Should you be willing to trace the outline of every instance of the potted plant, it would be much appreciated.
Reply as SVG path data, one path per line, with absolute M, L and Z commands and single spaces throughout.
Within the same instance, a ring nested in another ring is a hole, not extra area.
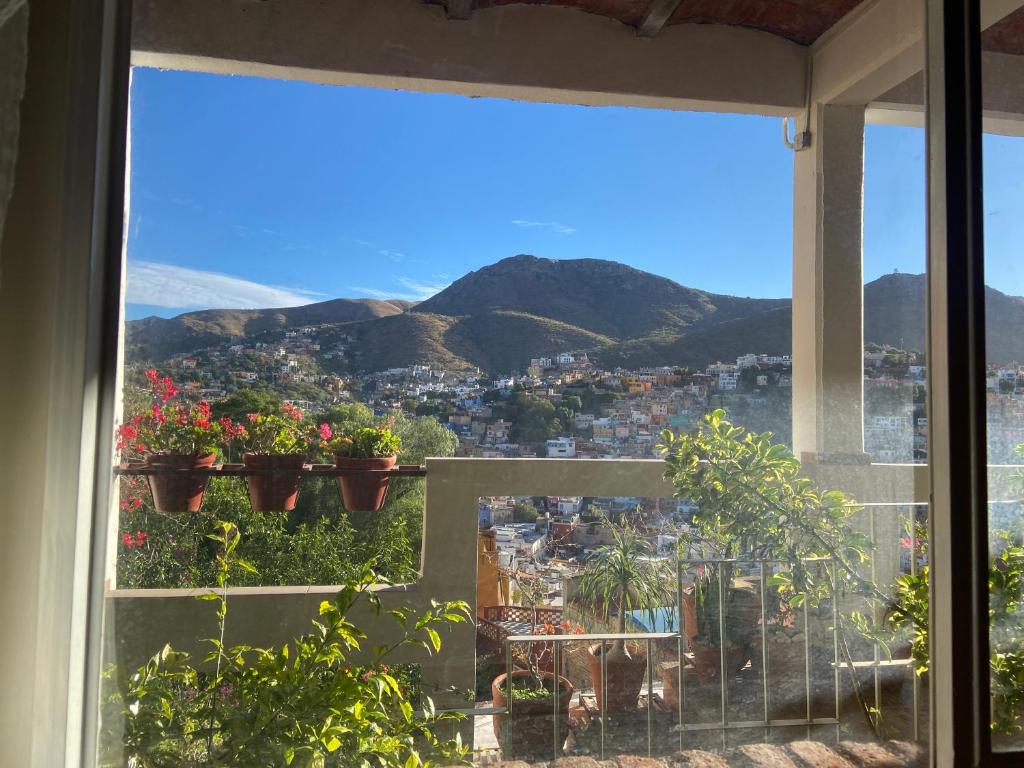
M 853 529 L 851 519 L 861 508 L 842 492 L 821 490 L 800 474 L 801 464 L 788 447 L 773 441 L 771 433 L 752 433 L 729 422 L 721 409 L 708 413 L 696 430 L 678 436 L 667 430 L 662 433 L 659 448 L 666 460 L 665 477 L 673 483 L 676 497 L 696 503 L 699 510 L 692 518 L 696 535 L 723 560 L 775 563 L 783 566 L 767 580 L 772 610 L 760 619 L 770 627 L 784 610 L 795 608 L 824 608 L 852 593 L 879 605 L 890 605 L 891 599 L 860 573 L 872 547 L 869 537 Z M 840 633 L 840 652 L 848 669 L 854 693 L 871 726 L 878 725 L 864 698 L 843 631 L 847 627 L 856 629 L 856 614 L 838 613 L 833 631 Z M 804 663 L 805 644 L 789 642 L 790 654 L 800 654 L 797 660 L 780 659 L 782 643 L 775 650 L 778 663 Z M 751 636 L 761 634 L 757 622 L 758 609 L 747 621 Z
M 402 443 L 399 436 L 386 427 L 363 427 L 335 438 L 330 443 L 337 469 L 352 471 L 338 476 L 338 482 L 345 508 L 350 511 L 361 512 L 379 511 L 385 502 L 389 484 L 389 475 L 380 471 L 393 469 Z
M 517 646 L 513 648 L 518 668 L 512 670 L 511 680 L 507 672 L 499 675 L 491 682 L 492 707 L 509 709 L 506 713 L 492 715 L 492 725 L 505 757 L 539 757 L 550 753 L 554 750 L 556 706 L 558 711 L 558 724 L 557 742 L 559 746 L 564 744 L 569 732 L 569 706 L 575 689 L 569 679 L 554 671 L 552 642 L 536 641 L 525 647 Z M 542 625 L 535 634 L 560 634 L 563 626 Z M 578 626 L 566 621 L 564 629 L 575 633 Z
M 316 425 L 305 417 L 300 409 L 288 403 L 283 403 L 278 414 L 249 413 L 247 426 L 237 425 L 231 435 L 244 448 L 243 461 L 246 468 L 261 472 L 246 476 L 248 495 L 253 510 L 258 512 L 292 511 L 295 507 L 302 478 L 302 469 L 308 458 L 310 452 L 319 441 L 324 443 L 331 438 L 331 430 L 328 424 Z
M 725 646 L 725 674 L 730 677 L 744 667 L 751 656 L 751 644 L 757 631 L 760 610 L 758 593 L 749 586 L 739 586 L 733 576 L 733 566 L 725 565 L 720 568 L 700 567 L 691 588 L 683 592 L 683 610 L 685 630 L 689 647 L 693 654 L 698 679 L 703 683 L 718 681 L 722 672 L 722 650 Z
M 204 401 L 189 403 L 178 399 L 179 391 L 169 376 L 160 377 L 156 370 L 147 370 L 146 375 L 149 384 L 146 394 L 128 407 L 127 420 L 117 428 L 116 447 L 123 459 L 141 461 L 145 467 L 155 471 L 147 476 L 156 512 L 164 514 L 199 512 L 209 479 L 208 469 L 213 465 L 225 426 L 231 426 L 230 420 L 213 421 L 209 404 Z
M 579 601 L 607 622 L 614 616 L 617 634 L 626 634 L 627 618 L 633 611 L 647 611 L 650 617 L 649 626 L 655 626 L 655 611 L 669 599 L 664 568 L 655 557 L 653 548 L 628 527 L 613 529 L 613 543 L 599 548 L 587 565 L 579 581 Z M 588 662 L 599 708 L 608 712 L 629 712 L 635 709 L 647 666 L 646 652 L 642 644 L 621 639 L 595 644 L 588 649 Z

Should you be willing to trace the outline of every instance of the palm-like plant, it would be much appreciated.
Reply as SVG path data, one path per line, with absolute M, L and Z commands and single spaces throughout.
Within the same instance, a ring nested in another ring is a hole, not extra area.
M 653 625 L 655 609 L 665 604 L 668 594 L 666 583 L 667 572 L 663 562 L 656 559 L 652 547 L 629 527 L 613 528 L 613 543 L 599 548 L 580 579 L 579 594 L 582 602 L 593 607 L 601 618 L 607 621 L 613 613 L 617 614 L 617 633 L 625 634 L 627 614 L 636 611 L 647 611 Z M 624 640 L 619 639 L 613 642 L 607 656 L 609 660 L 629 658 L 629 651 Z

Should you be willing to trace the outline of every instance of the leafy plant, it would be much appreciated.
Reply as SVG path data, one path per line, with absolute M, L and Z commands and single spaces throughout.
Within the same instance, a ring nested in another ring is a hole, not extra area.
M 332 435 L 332 430 L 327 423 L 318 424 L 306 418 L 300 409 L 288 403 L 281 404 L 279 415 L 255 412 L 247 414 L 247 424 L 236 426 L 230 435 L 239 443 L 244 451 L 259 454 L 305 454 L 314 453 L 319 449 L 326 446 Z
M 397 455 L 401 447 L 401 438 L 387 427 L 363 427 L 346 434 L 343 434 L 331 441 L 330 446 L 331 450 L 340 457 L 357 459 L 386 457 Z
M 861 508 L 841 491 L 824 491 L 800 475 L 801 463 L 787 446 L 773 441 L 771 432 L 753 433 L 731 423 L 720 408 L 706 415 L 695 431 L 677 436 L 669 430 L 662 432 L 660 448 L 667 466 L 664 476 L 673 483 L 676 497 L 697 503 L 699 510 L 692 519 L 701 542 L 727 563 L 742 561 L 769 561 L 780 568 L 770 578 L 772 614 L 762 620 L 781 625 L 783 613 L 804 605 L 820 608 L 844 595 L 859 594 L 875 606 L 890 605 L 893 600 L 862 574 L 860 568 L 868 559 L 872 546 L 870 538 L 852 528 L 851 519 Z M 835 627 L 845 661 L 853 662 L 844 631 L 845 622 L 864 626 L 856 618 L 839 616 Z M 877 718 L 871 717 L 852 663 L 848 665 L 855 694 L 871 725 L 878 727 Z M 705 609 L 710 608 L 709 599 L 717 600 L 718 584 L 697 582 L 696 589 L 704 589 Z M 722 579 L 729 595 L 734 565 L 725 564 L 715 576 Z
M 612 528 L 613 543 L 598 548 L 584 570 L 579 583 L 579 595 L 581 602 L 595 609 L 598 615 L 607 622 L 614 613 L 616 619 L 617 633 L 622 634 L 626 632 L 628 614 L 634 611 L 647 611 L 650 618 L 650 625 L 654 626 L 655 610 L 671 599 L 666 586 L 667 574 L 661 562 L 654 557 L 654 550 L 648 542 L 641 538 L 630 527 Z M 606 658 L 613 660 L 631 656 L 624 640 L 614 640 Z
M 801 463 L 787 446 L 773 441 L 771 432 L 751 433 L 729 422 L 720 408 L 706 415 L 696 431 L 678 436 L 667 430 L 662 432 L 660 448 L 667 465 L 665 477 L 673 483 L 676 497 L 696 502 L 700 507 L 693 520 L 699 536 L 723 559 L 774 560 L 785 564 L 788 570 L 774 577 L 774 585 L 795 605 L 806 599 L 817 603 L 830 598 L 834 591 L 852 591 L 889 601 L 857 568 L 867 560 L 871 547 L 870 538 L 854 530 L 849 521 L 861 508 L 841 491 L 823 491 L 799 475 Z M 822 577 L 813 562 L 824 558 L 838 564 L 837 583 Z
M 251 572 L 254 566 L 234 555 L 240 537 L 235 526 L 223 521 L 209 539 L 218 546 L 218 589 L 200 597 L 215 602 L 220 637 L 208 640 L 211 650 L 200 664 L 167 645 L 133 674 L 112 668 L 107 677 L 117 680 L 117 689 L 106 702 L 103 733 L 104 765 L 129 765 L 144 768 L 179 766 L 296 766 L 321 768 L 376 765 L 409 768 L 462 760 L 467 752 L 458 738 L 441 740 L 436 728 L 461 719 L 456 715 L 436 713 L 429 699 L 423 699 L 424 716 L 415 715 L 407 690 L 384 662 L 398 647 L 413 645 L 435 654 L 441 648 L 440 628 L 469 620 L 469 607 L 461 602 L 436 603 L 421 616 L 413 618 L 403 609 L 388 611 L 401 626 L 400 638 L 392 645 L 375 647 L 371 665 L 351 663 L 367 635 L 346 617 L 355 604 L 366 600 L 378 615 L 382 609 L 370 587 L 380 581 L 369 566 L 331 602 L 323 601 L 311 632 L 277 648 L 225 647 L 223 641 L 228 609 L 226 592 L 229 576 L 236 571 Z
M 1006 531 L 996 533 L 996 545 L 999 551 L 990 557 L 988 581 L 989 597 L 989 657 L 992 719 L 991 728 L 994 733 L 1008 735 L 1024 732 L 1024 631 L 1022 627 L 1022 612 L 1024 608 L 1024 547 Z M 891 629 L 899 636 L 910 635 L 911 653 L 916 673 L 923 674 L 929 670 L 929 567 L 925 564 L 914 574 L 903 575 L 897 580 L 894 608 L 887 617 Z M 919 537 L 922 552 L 927 552 L 927 542 L 922 531 Z
M 152 369 L 145 372 L 149 387 L 146 392 L 129 405 L 126 421 L 116 430 L 116 448 L 124 458 L 141 458 L 150 454 L 169 453 L 204 456 L 216 451 L 222 438 L 224 425 L 231 425 L 230 420 L 213 421 L 211 406 L 205 401 L 190 403 L 178 399 L 180 391 L 169 376 L 160 377 L 156 370 Z

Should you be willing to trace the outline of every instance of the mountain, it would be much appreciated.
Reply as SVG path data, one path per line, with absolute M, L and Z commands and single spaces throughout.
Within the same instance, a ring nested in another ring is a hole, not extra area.
M 707 322 L 721 322 L 788 305 L 788 300 L 750 299 L 712 294 L 680 285 L 671 280 L 612 261 L 592 259 L 559 260 L 520 255 L 505 259 L 464 276 L 436 295 L 418 304 L 412 311 L 452 316 L 475 316 L 505 310 L 556 320 L 617 340 L 631 339 L 666 330 L 675 330 Z
M 167 358 L 298 326 L 319 326 L 321 339 L 332 345 L 344 336 L 347 350 L 344 363 L 335 359 L 324 365 L 340 372 L 371 371 L 425 362 L 450 369 L 477 367 L 495 374 L 524 368 L 532 357 L 549 356 L 564 350 L 586 350 L 603 366 L 685 365 L 699 368 L 715 360 L 729 360 L 748 352 L 785 354 L 791 351 L 791 302 L 787 299 L 754 299 L 708 293 L 609 260 L 551 260 L 520 254 L 469 273 L 423 303 L 344 298 L 295 308 L 256 310 L 211 310 L 187 313 L 171 319 L 152 318 L 127 323 L 128 358 L 158 363 Z M 925 276 L 892 273 L 864 286 L 865 341 L 907 349 L 925 349 Z M 1024 358 L 1024 299 L 987 288 L 989 360 L 1000 364 Z
M 249 337 L 271 330 L 305 326 L 356 322 L 402 314 L 413 306 L 412 302 L 396 300 L 352 299 L 335 299 L 329 301 L 289 308 L 236 310 L 232 309 L 218 309 L 190 312 L 168 319 L 153 316 L 126 323 L 126 340 L 130 355 L 134 358 L 157 361 L 176 354 L 187 354 L 202 348 Z
M 906 349 L 924 350 L 926 345 L 925 319 L 926 295 L 926 276 L 919 274 L 890 274 L 879 278 L 865 286 L 865 340 Z M 1012 296 L 986 286 L 985 295 L 987 357 L 989 362 L 996 364 L 1024 361 L 1024 297 Z

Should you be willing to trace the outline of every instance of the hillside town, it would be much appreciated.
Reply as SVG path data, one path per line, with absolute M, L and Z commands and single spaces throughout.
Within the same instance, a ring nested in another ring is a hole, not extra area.
M 586 351 L 571 350 L 531 359 L 524 369 L 494 376 L 477 369 L 448 370 L 424 363 L 356 374 L 346 371 L 353 340 L 335 327 L 310 326 L 278 330 L 168 358 L 161 364 L 196 398 L 216 399 L 245 388 L 262 388 L 307 409 L 354 401 L 367 404 L 380 414 L 399 409 L 411 415 L 433 416 L 458 436 L 458 456 L 490 458 L 652 458 L 660 430 L 689 431 L 710 409 L 721 408 L 749 429 L 773 432 L 779 440 L 789 440 L 792 381 L 791 356 L 747 353 L 729 362 L 714 361 L 702 370 L 678 367 L 607 368 Z M 864 352 L 865 453 L 873 461 L 889 463 L 923 462 L 926 458 L 927 420 L 925 409 L 926 368 L 921 354 L 868 344 Z M 1012 461 L 1014 447 L 1024 440 L 1024 366 L 990 366 L 988 378 L 990 452 L 994 461 Z

